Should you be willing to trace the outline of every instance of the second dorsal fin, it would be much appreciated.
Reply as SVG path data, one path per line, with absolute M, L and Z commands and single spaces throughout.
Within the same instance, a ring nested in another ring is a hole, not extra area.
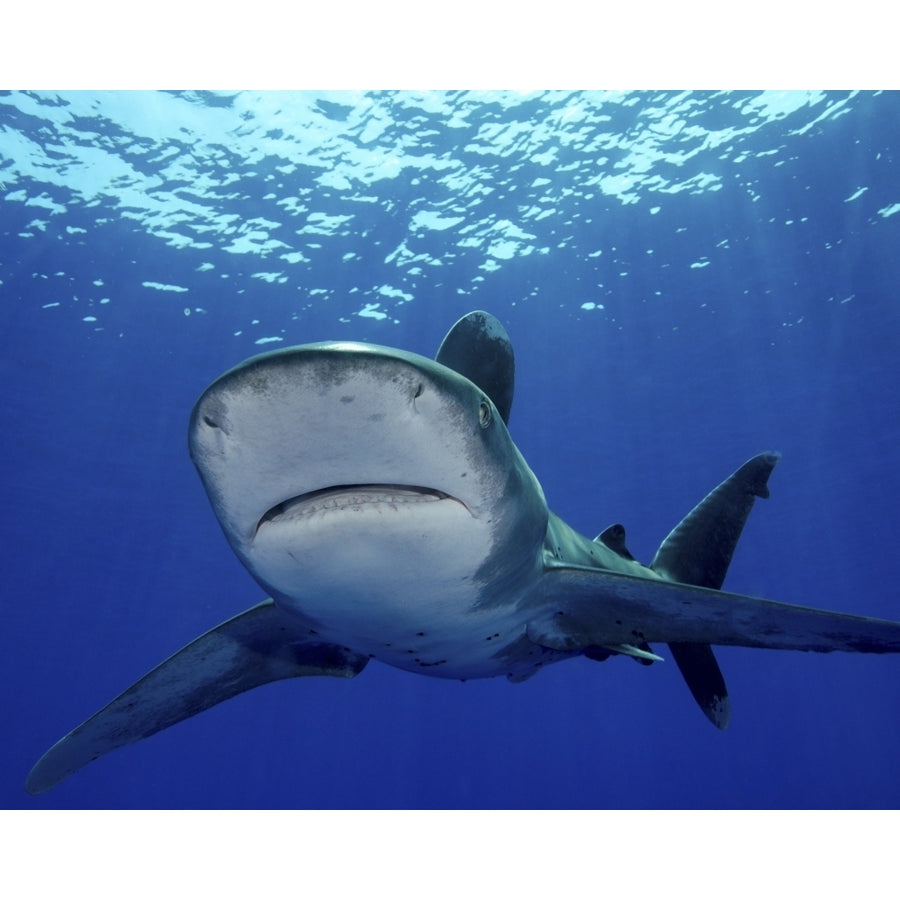
M 617 523 L 608 527 L 595 538 L 595 542 L 600 542 L 623 558 L 630 560 L 634 560 L 634 558 L 627 548 L 626 543 L 626 534 L 624 526 Z

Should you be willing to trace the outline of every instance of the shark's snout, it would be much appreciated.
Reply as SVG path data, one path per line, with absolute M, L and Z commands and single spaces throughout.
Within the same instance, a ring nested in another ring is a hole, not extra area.
M 329 343 L 292 348 L 258 356 L 225 373 L 205 391 L 195 406 L 190 427 L 190 449 L 217 515 L 233 546 L 246 560 L 249 546 L 266 528 L 321 520 L 338 514 L 401 511 L 403 515 L 424 514 L 429 503 L 448 501 L 475 518 L 491 518 L 490 511 L 505 491 L 511 442 L 501 417 L 485 392 L 459 373 L 417 354 L 364 344 Z

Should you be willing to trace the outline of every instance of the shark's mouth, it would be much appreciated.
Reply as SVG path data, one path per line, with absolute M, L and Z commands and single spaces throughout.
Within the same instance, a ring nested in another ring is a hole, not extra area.
M 412 485 L 390 484 L 353 484 L 327 487 L 286 499 L 272 507 L 262 516 L 257 524 L 257 531 L 265 525 L 339 511 L 354 512 L 376 507 L 397 511 L 403 506 L 451 500 L 466 506 L 460 500 L 440 490 Z

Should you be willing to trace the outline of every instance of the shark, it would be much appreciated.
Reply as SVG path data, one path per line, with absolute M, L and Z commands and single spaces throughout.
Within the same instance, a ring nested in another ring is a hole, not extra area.
M 37 795 L 105 754 L 159 732 L 234 696 L 275 680 L 310 676 L 355 677 L 373 660 L 421 675 L 462 680 L 500 676 L 521 683 L 548 666 L 580 655 L 599 662 L 622 656 L 650 666 L 670 654 L 702 712 L 720 730 L 730 724 L 730 699 L 713 648 L 719 645 L 806 651 L 900 652 L 900 623 L 732 594 L 721 589 L 735 549 L 755 499 L 769 497 L 768 481 L 780 455 L 768 451 L 751 458 L 710 492 L 665 538 L 649 565 L 629 553 L 624 526 L 613 523 L 591 540 L 549 510 L 542 488 L 510 436 L 508 425 L 514 395 L 515 359 L 509 336 L 498 318 L 478 309 L 461 318 L 447 333 L 434 359 L 386 346 L 347 342 L 313 343 L 256 355 L 221 375 L 198 397 L 189 421 L 189 450 L 218 521 L 231 548 L 267 597 L 189 643 L 52 746 L 27 775 L 26 790 Z

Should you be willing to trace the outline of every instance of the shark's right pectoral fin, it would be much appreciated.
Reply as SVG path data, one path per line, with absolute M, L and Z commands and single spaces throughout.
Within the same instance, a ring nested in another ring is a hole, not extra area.
M 149 736 L 243 692 L 266 683 L 287 678 L 320 675 L 352 678 L 364 668 L 368 658 L 338 646 L 314 642 L 296 619 L 278 609 L 272 600 L 267 600 L 202 635 L 148 673 L 134 685 L 50 748 L 29 773 L 25 787 L 30 794 L 42 793 L 88 763 L 113 750 Z

